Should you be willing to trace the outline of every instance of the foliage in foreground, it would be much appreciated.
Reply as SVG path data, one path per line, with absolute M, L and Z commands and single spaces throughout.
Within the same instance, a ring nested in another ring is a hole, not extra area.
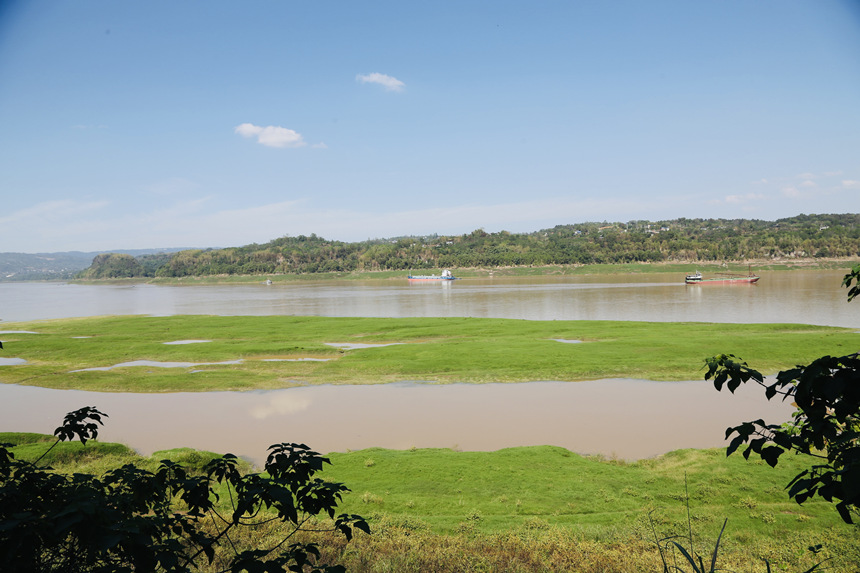
M 723 354 L 707 360 L 708 368 L 706 379 L 713 378 L 715 387 L 720 391 L 725 384 L 732 393 L 743 383 L 752 380 L 763 387 L 769 400 L 778 395 L 795 403 L 797 407 L 791 422 L 782 425 L 768 424 L 760 419 L 727 429 L 726 438 L 736 433 L 727 451 L 728 456 L 745 443 L 744 457 L 748 459 L 751 453 L 757 454 L 772 467 L 778 464 L 780 456 L 787 452 L 802 454 L 813 459 L 811 467 L 800 472 L 788 484 L 788 495 L 800 504 L 817 495 L 832 503 L 845 523 L 853 523 L 852 515 L 860 511 L 860 353 L 840 357 L 824 356 L 807 365 L 780 372 L 772 384 L 765 384 L 763 375 L 734 356 Z M 860 292 L 860 264 L 844 277 L 843 286 L 849 287 L 848 298 L 850 303 Z
M 319 547 L 313 542 L 300 542 L 292 539 L 298 533 L 335 531 L 351 541 L 354 528 L 369 533 L 367 522 L 358 515 L 335 515 L 335 509 L 348 488 L 340 483 L 327 482 L 313 476 L 329 461 L 303 444 L 284 443 L 271 446 L 264 473 L 241 474 L 237 458 L 229 454 L 212 459 L 204 468 L 205 474 L 193 475 L 181 465 L 164 459 L 155 473 L 129 463 L 99 476 L 80 473 L 68 475 L 38 465 L 42 457 L 33 462 L 17 460 L 5 444 L 0 446 L 0 563 L 14 563 L 19 571 L 196 571 L 202 563 L 224 562 L 223 571 L 343 571 L 342 567 L 319 564 Z M 58 442 L 78 438 L 84 443 L 97 437 L 104 413 L 88 406 L 69 414 L 55 433 Z M 241 550 L 233 542 L 239 530 L 264 526 L 275 521 L 285 525 L 284 534 L 270 545 Z M 228 511 L 216 503 L 225 489 L 230 501 Z M 324 527 L 315 517 L 327 515 L 334 522 Z

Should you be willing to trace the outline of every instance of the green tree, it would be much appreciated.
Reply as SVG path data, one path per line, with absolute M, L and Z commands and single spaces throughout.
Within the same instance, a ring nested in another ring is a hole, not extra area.
M 747 460 L 753 452 L 772 467 L 776 466 L 781 455 L 789 451 L 809 456 L 813 464 L 793 478 L 787 486 L 789 496 L 801 503 L 816 495 L 834 504 L 845 523 L 853 523 L 852 514 L 857 514 L 860 507 L 860 353 L 840 357 L 824 356 L 807 365 L 803 365 L 778 373 L 775 383 L 767 384 L 761 374 L 733 355 L 719 355 L 706 360 L 708 368 L 705 379 L 712 380 L 718 392 L 725 386 L 733 393 L 741 384 L 751 380 L 763 387 L 769 400 L 778 396 L 797 405 L 792 421 L 785 424 L 768 424 L 761 419 L 728 428 L 725 438 L 735 435 L 727 449 L 728 456 L 745 444 L 744 456 Z M 860 294 L 860 264 L 843 278 L 843 286 L 848 287 L 848 302 Z
M 106 253 L 97 255 L 93 260 L 91 267 L 82 272 L 81 276 L 92 279 L 105 278 L 128 278 L 144 276 L 145 272 L 143 267 L 132 255 L 117 253 Z
M 315 543 L 290 542 L 297 532 L 335 530 L 351 540 L 354 528 L 369 533 L 367 522 L 358 515 L 334 514 L 343 493 L 349 491 L 342 483 L 326 482 L 314 476 L 330 461 L 302 444 L 283 443 L 270 446 L 264 473 L 240 473 L 236 456 L 229 454 L 214 459 L 197 475 L 166 459 L 154 473 L 129 464 L 99 476 L 84 474 L 67 475 L 37 464 L 61 441 L 79 438 L 83 444 L 97 436 L 104 414 L 91 406 L 67 414 L 63 423 L 54 433 L 58 440 L 35 462 L 17 460 L 4 443 L 0 448 L 0 564 L 14 564 L 17 572 L 193 571 L 199 568 L 204 557 L 211 564 L 217 555 L 228 563 L 224 571 L 272 572 L 343 571 L 343 567 L 318 564 L 319 550 Z M 275 546 L 241 550 L 234 543 L 234 537 L 241 528 L 260 526 L 276 520 L 288 525 L 289 533 Z M 316 516 L 328 516 L 333 524 L 326 529 L 315 520 Z M 229 503 L 219 503 L 216 490 L 229 497 Z

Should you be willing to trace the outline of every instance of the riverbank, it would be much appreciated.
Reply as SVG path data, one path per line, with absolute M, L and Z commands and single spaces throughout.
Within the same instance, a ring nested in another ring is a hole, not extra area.
M 800 505 L 789 500 L 783 488 L 807 461 L 795 455 L 782 459 L 776 469 L 735 455 L 727 458 L 724 449 L 682 450 L 634 463 L 580 456 L 562 448 L 539 446 L 484 452 L 459 452 L 448 449 L 385 450 L 376 448 L 328 455 L 332 463 L 320 474 L 323 479 L 344 483 L 350 488 L 337 511 L 369 517 L 372 535 L 360 535 L 349 545 L 334 537 L 316 537 L 330 562 L 344 563 L 350 571 L 392 570 L 410 572 L 480 570 L 505 571 L 616 571 L 653 572 L 661 569 L 655 538 L 673 537 L 689 549 L 689 535 L 693 536 L 694 549 L 708 559 L 726 519 L 717 565 L 724 570 L 764 571 L 764 558 L 777 570 L 802 571 L 827 558 L 827 571 L 852 572 L 860 556 L 860 546 L 853 527 L 843 524 L 832 505 L 816 498 Z M 153 472 L 164 458 L 198 472 L 213 454 L 181 448 L 140 456 L 118 444 L 93 442 L 60 444 L 46 461 L 60 471 L 99 474 L 129 462 Z M 51 436 L 0 433 L 0 441 L 16 443 L 11 452 L 21 459 L 34 459 L 51 444 Z M 807 550 L 808 546 L 824 545 L 816 556 Z M 265 528 L 254 537 L 258 540 L 271 530 Z
M 770 271 L 819 270 L 845 269 L 846 273 L 859 262 L 856 258 L 844 259 L 815 258 L 811 259 L 757 260 L 720 263 L 712 262 L 678 262 L 607 264 L 533 266 L 478 268 L 463 268 L 449 269 L 459 278 L 564 276 L 677 274 L 681 283 L 686 274 L 696 269 L 706 272 L 733 272 L 746 273 L 749 267 L 757 272 Z M 137 284 L 141 283 L 167 285 L 200 284 L 257 284 L 269 280 L 275 283 L 336 280 L 404 280 L 409 273 L 409 271 L 366 271 L 290 274 L 197 276 L 173 278 L 162 277 L 118 279 L 75 279 L 69 282 L 85 284 Z M 440 273 L 442 269 L 421 269 L 422 274 Z
M 549 321 L 479 318 L 384 318 L 265 316 L 192 316 L 123 316 L 3 323 L 4 361 L 15 360 L 0 366 L 0 382 L 53 388 L 121 392 L 189 392 L 286 388 L 311 384 L 374 384 L 413 380 L 448 383 L 525 382 L 538 380 L 575 381 L 614 378 L 630 378 L 666 381 L 702 379 L 704 358 L 723 353 L 736 354 L 766 374 L 826 355 L 841 355 L 855 352 L 860 341 L 854 329 L 790 324 L 731 324 L 600 321 Z

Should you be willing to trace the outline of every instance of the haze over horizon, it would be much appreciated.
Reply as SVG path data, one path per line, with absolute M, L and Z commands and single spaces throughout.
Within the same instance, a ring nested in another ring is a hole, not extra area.
M 405 235 L 460 234 L 474 230 L 523 232 L 587 221 L 667 220 L 681 217 L 779 219 L 804 213 L 860 213 L 860 3 L 855 0 L 787 1 L 780 0 L 563 2 L 316 3 L 140 0 L 68 2 L 10 0 L 0 6 L 0 251 L 25 253 L 245 245 L 303 233 L 348 242 Z

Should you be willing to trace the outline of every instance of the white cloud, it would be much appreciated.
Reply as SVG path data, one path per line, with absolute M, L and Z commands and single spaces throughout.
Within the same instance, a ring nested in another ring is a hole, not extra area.
M 290 147 L 291 148 L 303 147 L 307 144 L 303 139 L 302 135 L 293 130 L 278 126 L 259 126 L 249 123 L 243 123 L 235 128 L 235 132 L 247 138 L 256 136 L 258 143 L 266 146 L 278 148 Z
M 860 189 L 860 181 L 856 180 L 843 180 L 841 183 L 843 188 L 852 189 Z
M 787 197 L 797 198 L 801 196 L 801 192 L 795 187 L 792 186 L 788 187 L 783 187 L 780 191 Z
M 391 76 L 379 73 L 371 73 L 369 74 L 360 74 L 356 76 L 356 80 L 360 83 L 372 83 L 382 85 L 386 91 L 393 91 L 398 92 L 402 91 L 405 86 L 405 83 Z
M 324 142 L 321 142 L 311 145 L 312 148 L 317 149 L 328 149 L 328 147 Z
M 809 180 L 805 180 L 799 185 L 802 187 L 808 187 L 806 188 L 813 187 L 818 187 L 818 184 L 813 181 Z

